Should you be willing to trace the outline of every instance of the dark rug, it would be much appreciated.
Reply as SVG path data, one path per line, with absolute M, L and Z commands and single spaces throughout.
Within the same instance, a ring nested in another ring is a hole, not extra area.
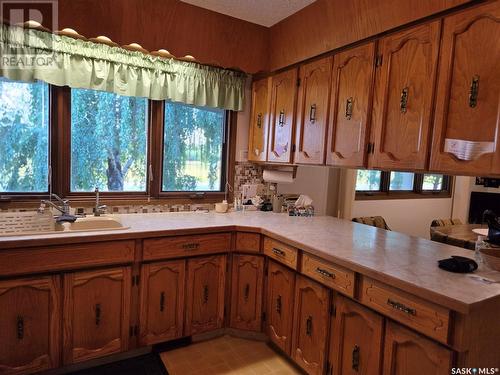
M 155 353 L 148 354 L 128 359 L 96 367 L 71 373 L 71 375 L 117 375 L 115 374 L 124 375 L 168 375 L 168 374 L 159 355 Z

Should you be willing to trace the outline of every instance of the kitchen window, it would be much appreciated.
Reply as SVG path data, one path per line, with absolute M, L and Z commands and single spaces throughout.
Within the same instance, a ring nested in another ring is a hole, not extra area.
M 70 184 L 71 192 L 93 192 L 96 186 L 103 192 L 145 192 L 147 188 L 147 174 L 148 114 L 148 101 L 144 98 L 122 96 L 112 93 L 91 90 L 77 89 L 71 89 L 71 169 Z
M 451 197 L 452 177 L 439 174 L 419 174 L 407 172 L 364 170 L 358 170 L 356 178 L 356 200 L 385 199 L 407 199 L 416 198 Z
M 193 106 L 180 103 L 165 102 L 165 109 L 163 139 L 162 191 L 167 192 L 218 192 L 223 191 L 224 176 L 225 110 Z
M 12 81 L 4 78 L 0 78 L 0 131 L 0 193 L 19 194 L 48 192 L 49 184 L 49 139 L 50 135 L 49 116 L 49 88 L 47 84 L 40 82 L 29 83 Z

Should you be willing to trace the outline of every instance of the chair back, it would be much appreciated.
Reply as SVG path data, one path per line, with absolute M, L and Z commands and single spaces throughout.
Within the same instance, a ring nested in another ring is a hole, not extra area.
M 373 216 L 371 217 L 357 217 L 352 219 L 353 222 L 355 222 L 383 229 L 390 230 L 385 220 L 382 216 Z

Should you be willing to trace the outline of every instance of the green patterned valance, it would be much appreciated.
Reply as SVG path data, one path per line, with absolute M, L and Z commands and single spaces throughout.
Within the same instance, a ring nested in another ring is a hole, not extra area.
M 203 65 L 196 63 L 163 58 L 138 52 L 49 33 L 38 30 L 7 26 L 2 24 L 0 30 L 0 75 L 9 79 L 27 81 L 39 80 L 55 85 L 98 90 L 112 92 L 120 95 L 146 97 L 155 100 L 169 100 L 202 106 L 206 106 L 239 111 L 243 109 L 244 89 L 246 77 L 244 73 Z

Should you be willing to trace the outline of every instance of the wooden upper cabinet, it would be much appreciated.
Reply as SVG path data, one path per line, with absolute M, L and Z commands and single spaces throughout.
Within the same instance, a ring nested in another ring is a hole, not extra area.
M 374 151 L 369 163 L 370 167 L 393 169 L 414 170 L 424 170 L 427 166 L 429 150 L 431 125 L 435 86 L 440 36 L 440 21 L 435 21 L 382 38 L 379 43 L 378 56 L 379 65 L 376 74 L 373 114 L 372 139 L 374 143 Z
M 334 56 L 332 80 L 331 109 L 327 154 L 327 164 L 331 165 L 351 167 L 366 167 L 367 155 L 367 146 L 369 138 L 369 128 L 371 111 L 374 71 L 375 46 L 373 42 L 368 44 L 342 52 Z
M 170 340 L 181 337 L 183 333 L 184 307 L 185 265 L 185 260 L 177 260 L 167 262 L 144 264 L 142 268 L 141 276 L 142 280 L 140 294 L 140 333 L 139 339 L 141 345 L 149 345 Z
M 293 333 L 292 356 L 296 363 L 304 369 L 309 374 L 319 375 L 323 374 L 326 360 L 326 345 L 329 332 L 330 316 L 330 292 L 328 288 L 324 287 L 320 284 L 305 277 L 299 276 L 296 283 L 294 320 Z
M 231 303 L 231 311 L 230 326 L 233 328 L 255 331 L 261 331 L 262 311 L 262 293 L 264 273 L 264 258 L 260 256 L 248 255 L 239 255 L 234 255 L 232 264 Z
M 131 272 L 130 267 L 118 268 L 79 272 L 64 275 L 63 332 L 63 355 L 65 364 L 76 363 L 124 351 L 128 349 L 130 314 Z
M 295 280 L 295 272 L 273 261 L 269 261 L 266 298 L 267 316 L 267 332 L 271 341 L 289 355 L 291 354 L 291 339 L 292 333 L 293 311 Z
M 269 122 L 271 91 L 271 77 L 258 80 L 253 82 L 252 87 L 252 102 L 251 117 L 249 129 L 249 141 L 248 160 L 253 161 L 266 161 L 267 157 Z
M 423 374 L 434 375 L 447 375 L 451 372 L 453 357 L 452 351 L 410 330 L 403 327 L 396 323 L 389 321 L 386 328 L 384 355 L 384 375 L 419 375 Z
M 344 297 L 339 296 L 336 301 L 336 313 L 332 320 L 330 351 L 330 360 L 329 362 L 332 367 L 328 373 L 334 374 L 355 375 L 361 375 L 380 374 L 382 361 L 382 348 L 383 328 L 384 320 L 382 316 L 351 300 Z
M 60 337 L 60 280 L 58 276 L 0 281 L 0 374 L 25 374 L 37 372 L 57 367 L 59 363 Z
M 224 320 L 224 297 L 226 270 L 226 256 L 215 256 L 189 259 L 187 270 L 187 288 L 185 334 L 191 335 L 222 328 Z
M 329 114 L 332 61 L 333 57 L 328 57 L 307 64 L 301 65 L 299 73 L 300 85 L 298 94 L 297 115 L 296 150 L 294 161 L 296 163 L 309 164 L 325 164 L 325 153 L 327 129 Z
M 268 161 L 282 163 L 292 163 L 292 158 L 293 138 L 294 134 L 297 88 L 298 77 L 297 74 L 297 69 L 291 69 L 275 75 L 272 78 L 271 103 L 271 110 L 269 136 L 268 157 Z
M 430 170 L 486 176 L 493 175 L 500 175 L 500 76 L 499 71 L 500 41 L 500 8 L 497 1 L 446 17 L 444 21 L 434 129 L 433 144 Z

